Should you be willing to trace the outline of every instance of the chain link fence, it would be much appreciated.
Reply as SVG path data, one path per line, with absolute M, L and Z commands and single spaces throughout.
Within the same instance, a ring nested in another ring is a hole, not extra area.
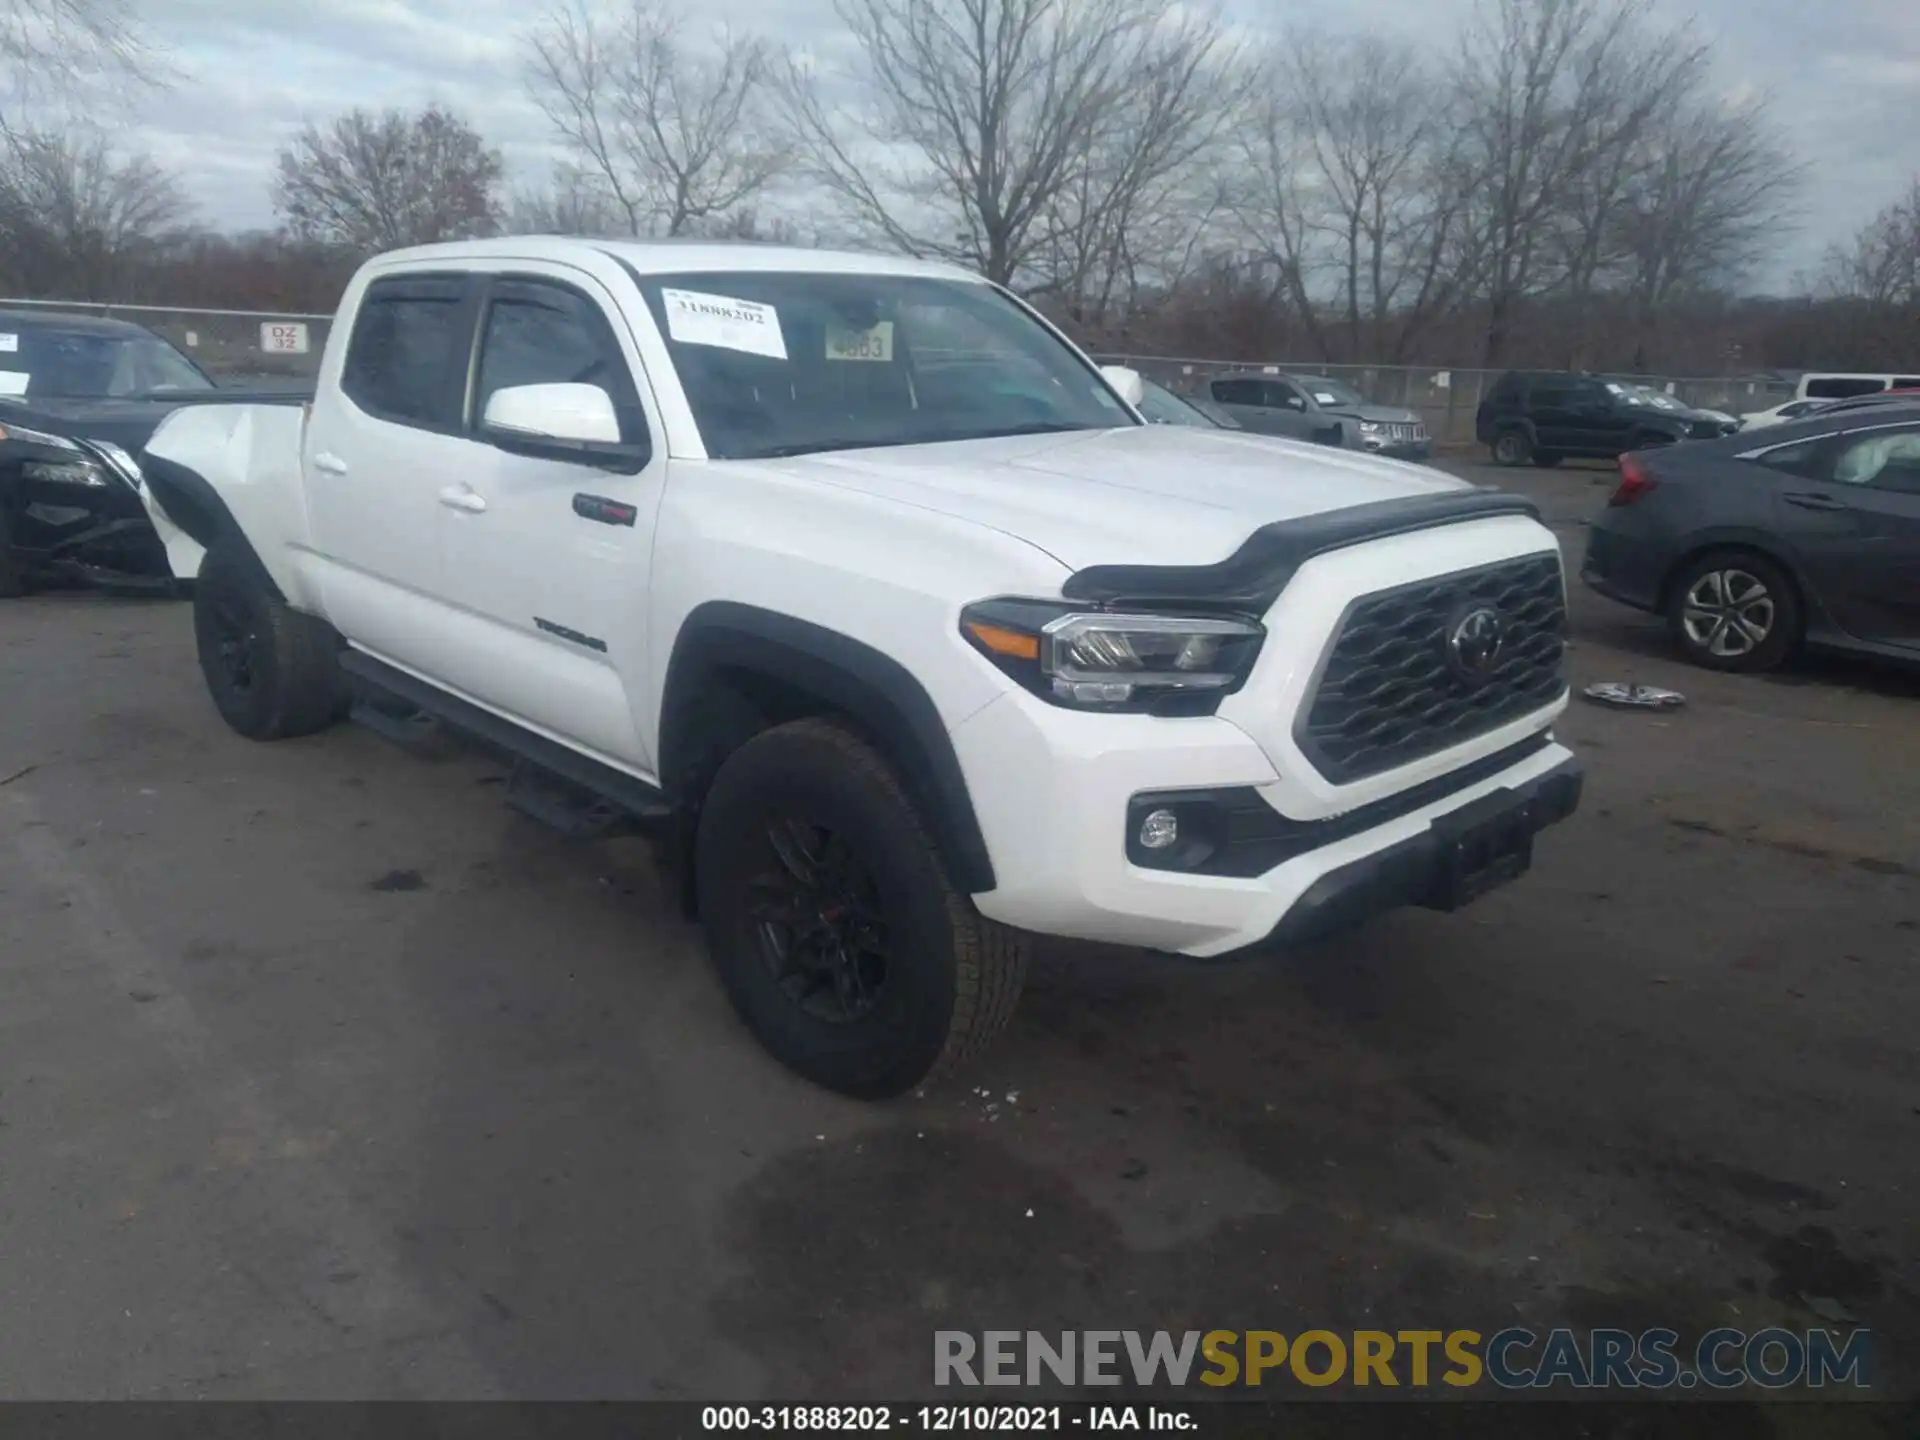
M 55 311 L 125 319 L 161 333 L 220 379 L 239 383 L 312 380 L 332 322 L 331 315 L 0 299 L 0 309 Z M 1377 404 L 1402 406 L 1418 413 L 1440 445 L 1472 443 L 1476 408 L 1501 371 L 1424 366 L 1330 365 L 1313 362 L 1253 362 L 1141 355 L 1103 355 L 1105 362 L 1127 365 L 1179 394 L 1194 394 L 1210 377 L 1229 372 L 1285 373 L 1339 379 Z M 1791 383 L 1773 376 L 1687 377 L 1620 375 L 1603 377 L 1656 388 L 1688 404 L 1737 414 L 1767 408 L 1791 397 Z
M 88 315 L 125 320 L 158 333 L 196 360 L 204 369 L 224 382 L 273 384 L 309 381 L 317 374 L 319 359 L 332 323 L 331 315 L 7 299 L 0 297 L 0 310 Z
M 1105 363 L 1128 366 L 1178 394 L 1195 395 L 1214 376 L 1229 373 L 1264 373 L 1318 376 L 1340 381 L 1377 404 L 1405 407 L 1421 415 L 1437 444 L 1462 445 L 1474 442 L 1474 420 L 1479 403 L 1503 371 L 1420 366 L 1330 365 L 1317 362 L 1255 362 L 1108 354 L 1101 357 Z M 1768 408 L 1792 397 L 1792 383 L 1774 376 L 1682 377 L 1619 374 L 1600 377 L 1659 390 L 1688 405 L 1739 414 Z

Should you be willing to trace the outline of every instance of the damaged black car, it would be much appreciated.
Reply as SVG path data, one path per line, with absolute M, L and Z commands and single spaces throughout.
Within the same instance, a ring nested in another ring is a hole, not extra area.
M 146 513 L 137 456 L 165 415 L 184 405 L 246 398 L 244 392 L 221 388 L 205 371 L 163 338 L 130 322 L 63 313 L 0 311 L 0 599 L 20 596 L 38 582 L 76 580 L 121 593 L 170 593 L 176 588 L 166 552 Z

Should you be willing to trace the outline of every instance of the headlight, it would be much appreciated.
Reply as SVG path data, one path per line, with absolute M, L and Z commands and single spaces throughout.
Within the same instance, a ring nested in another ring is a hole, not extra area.
M 976 649 L 1026 688 L 1050 702 L 1070 708 L 1175 714 L 1210 713 L 1220 697 L 1238 688 L 1250 670 L 1266 632 L 1257 622 L 1237 617 L 1082 612 L 1056 602 L 997 600 L 966 607 L 961 616 L 961 632 Z
M 72 485 L 93 488 L 105 488 L 111 482 L 103 466 L 87 460 L 67 461 L 27 461 L 22 466 L 22 477 L 28 481 Z
M 1388 426 L 1382 422 L 1368 421 L 1362 420 L 1359 425 L 1360 433 L 1367 435 L 1383 435 L 1387 433 Z

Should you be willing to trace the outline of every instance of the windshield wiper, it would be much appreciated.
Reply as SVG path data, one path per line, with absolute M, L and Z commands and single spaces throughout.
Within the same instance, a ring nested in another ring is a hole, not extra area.
M 789 444 L 761 449 L 741 458 L 783 458 L 832 451 L 914 446 L 1089 430 L 1096 428 L 1080 424 L 1057 422 L 1035 422 L 1018 426 L 879 438 L 857 438 L 841 437 Z
M 838 437 L 813 441 L 793 443 L 759 449 L 739 458 L 786 458 L 824 452 L 888 447 L 916 442 L 890 437 L 880 439 Z
M 1077 423 L 1048 421 L 978 430 L 953 432 L 927 437 L 916 443 L 947 443 L 963 441 L 993 439 L 1059 433 L 1090 431 L 1100 428 Z

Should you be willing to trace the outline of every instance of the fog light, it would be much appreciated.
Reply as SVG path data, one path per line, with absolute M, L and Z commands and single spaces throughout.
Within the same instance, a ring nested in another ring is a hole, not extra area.
M 1162 850 L 1174 845 L 1179 837 L 1177 816 L 1172 810 L 1159 809 L 1149 813 L 1142 822 L 1139 834 L 1139 842 L 1143 849 Z

